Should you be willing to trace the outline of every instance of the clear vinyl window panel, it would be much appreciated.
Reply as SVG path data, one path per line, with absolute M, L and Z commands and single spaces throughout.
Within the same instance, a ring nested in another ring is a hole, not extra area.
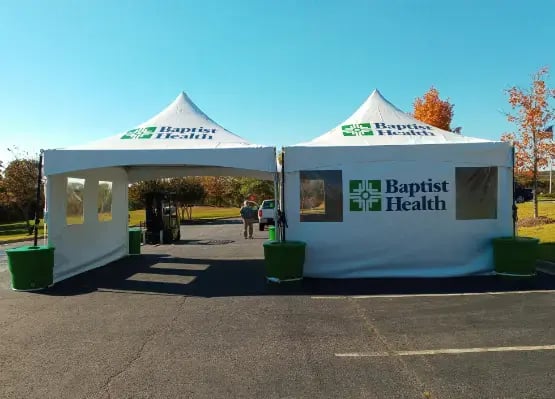
M 66 183 L 66 221 L 67 225 L 76 225 L 84 223 L 84 197 L 85 179 L 75 178 L 68 177 Z
M 342 172 L 339 170 L 328 170 L 324 171 L 300 171 L 300 222 L 343 222 L 343 201 Z
M 97 206 L 98 216 L 98 220 L 101 222 L 107 222 L 112 220 L 112 189 L 113 183 L 109 181 L 99 181 L 98 190 Z
M 492 219 L 497 219 L 498 189 L 498 167 L 456 167 L 456 220 L 463 220 Z

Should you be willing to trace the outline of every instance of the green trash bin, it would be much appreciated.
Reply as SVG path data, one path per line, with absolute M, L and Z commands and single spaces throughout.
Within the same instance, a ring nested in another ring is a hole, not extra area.
M 129 254 L 132 255 L 139 255 L 141 252 L 141 229 L 139 228 L 130 228 L 129 231 Z
M 276 238 L 275 230 L 275 226 L 269 226 L 268 231 L 268 238 L 270 241 L 274 241 Z
M 8 260 L 8 266 L 11 276 L 11 285 L 13 290 L 22 291 L 31 291 L 40 290 L 53 285 L 54 247 L 44 246 L 23 246 L 5 250 Z

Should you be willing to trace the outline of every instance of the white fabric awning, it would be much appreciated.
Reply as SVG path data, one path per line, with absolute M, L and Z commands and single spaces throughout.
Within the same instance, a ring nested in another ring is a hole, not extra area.
M 187 174 L 187 169 L 210 166 L 218 168 L 223 172 L 228 168 L 235 168 L 247 171 L 254 171 L 253 175 L 260 176 L 260 172 L 272 174 L 276 172 L 275 147 L 256 145 L 227 130 L 215 122 L 196 106 L 185 93 L 181 93 L 167 108 L 145 122 L 129 130 L 110 137 L 89 143 L 66 148 L 45 151 L 45 174 L 50 175 L 74 171 L 117 166 L 130 167 L 138 166 L 155 168 L 159 166 L 164 166 L 182 169 L 183 175 Z M 150 177 L 157 173 L 149 173 Z M 178 175 L 182 172 L 174 171 Z

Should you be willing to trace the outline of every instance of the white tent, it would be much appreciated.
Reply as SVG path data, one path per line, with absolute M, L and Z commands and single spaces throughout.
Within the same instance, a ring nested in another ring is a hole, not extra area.
M 104 265 L 128 254 L 128 186 L 130 182 L 166 177 L 197 176 L 245 176 L 273 180 L 276 172 L 276 158 L 275 147 L 255 145 L 221 127 L 200 110 L 185 94 L 181 93 L 166 109 L 147 121 L 130 130 L 102 140 L 81 146 L 44 151 L 44 171 L 47 178 L 46 190 L 48 241 L 55 249 L 54 281 L 59 281 L 81 272 Z M 68 193 L 82 202 L 83 220 L 66 219 Z M 108 218 L 99 216 L 99 196 L 111 186 L 111 214 Z M 76 186 L 80 192 L 70 193 Z
M 466 137 L 430 126 L 399 110 L 381 96 L 378 91 L 374 91 L 359 109 L 341 124 L 314 140 L 284 149 L 285 191 L 285 212 L 288 224 L 286 239 L 307 241 L 305 276 L 339 278 L 362 277 L 433 277 L 481 274 L 493 271 L 491 238 L 512 234 L 512 149 L 510 144 Z

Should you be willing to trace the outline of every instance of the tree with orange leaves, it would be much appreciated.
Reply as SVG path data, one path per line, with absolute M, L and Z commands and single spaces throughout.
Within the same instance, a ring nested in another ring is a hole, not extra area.
M 37 206 L 36 201 L 36 189 L 38 169 L 38 160 L 29 158 L 27 159 L 16 159 L 10 162 L 5 169 L 3 178 L 1 182 L 0 193 L 0 201 L 8 204 L 12 204 L 21 212 L 21 216 L 25 223 L 30 235 L 32 231 L 29 221 L 32 217 L 31 210 Z
M 439 96 L 439 91 L 432 86 L 424 95 L 422 98 L 417 98 L 413 105 L 413 116 L 420 121 L 444 130 L 451 131 L 450 126 L 453 115 L 453 109 L 454 105 L 447 100 L 441 100 Z
M 518 133 L 510 133 L 502 135 L 501 140 L 513 142 L 515 150 L 515 173 L 523 175 L 531 175 L 533 179 L 534 199 L 534 218 L 538 217 L 537 185 L 538 169 L 548 166 L 549 160 L 555 153 L 555 148 L 553 144 L 553 134 L 546 131 L 549 123 L 553 121 L 555 114 L 555 108 L 550 106 L 549 101 L 555 97 L 555 89 L 550 89 L 546 82 L 549 72 L 548 67 L 541 67 L 532 77 L 532 83 L 530 88 L 524 89 L 515 86 L 506 90 L 509 97 L 509 103 L 516 112 L 512 114 L 507 113 L 507 120 L 517 125 Z

